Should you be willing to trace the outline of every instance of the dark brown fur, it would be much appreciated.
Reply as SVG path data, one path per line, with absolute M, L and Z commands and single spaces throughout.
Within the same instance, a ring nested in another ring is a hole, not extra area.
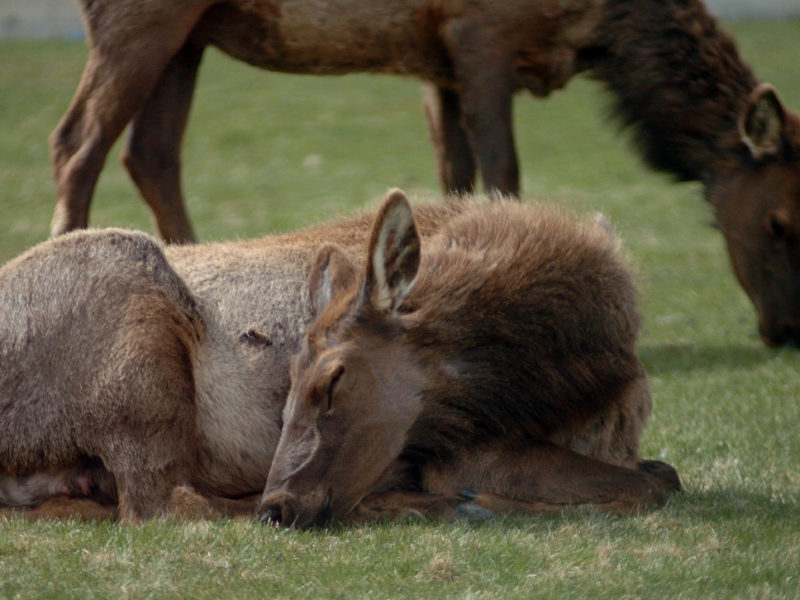
M 506 202 L 473 206 L 456 215 L 425 243 L 421 257 L 418 234 L 402 193 L 390 194 L 374 225 L 363 277 L 336 248 L 322 249 L 310 274 L 311 301 L 320 311 L 308 330 L 303 348 L 293 361 L 292 386 L 284 413 L 284 425 L 260 510 L 264 518 L 302 526 L 348 516 L 364 496 L 392 494 L 392 502 L 420 502 L 417 493 L 434 492 L 447 499 L 466 489 L 528 509 L 587 503 L 619 510 L 632 510 L 662 501 L 664 492 L 678 485 L 671 467 L 638 459 L 638 439 L 651 405 L 645 374 L 634 352 L 639 323 L 631 277 L 609 233 L 599 225 L 580 223 L 547 207 L 534 208 Z
M 374 217 L 363 214 L 287 235 L 244 241 L 165 247 L 145 234 L 114 229 L 71 233 L 38 245 L 0 268 L 0 514 L 11 512 L 32 516 L 81 516 L 135 520 L 160 515 L 197 516 L 253 514 L 280 435 L 281 413 L 289 387 L 289 359 L 297 351 L 313 310 L 309 300 L 309 271 L 318 248 L 335 242 L 344 264 L 360 263 Z M 469 207 L 464 202 L 419 206 L 415 212 L 422 236 L 430 237 Z M 352 516 L 360 521 L 391 509 L 375 498 Z M 450 501 L 441 503 L 442 510 L 453 508 Z
M 291 3 L 286 0 L 81 0 L 90 43 L 89 58 L 74 100 L 50 139 L 58 199 L 52 226 L 54 235 L 86 225 L 94 186 L 110 146 L 130 121 L 132 129 L 122 159 L 153 212 L 160 235 L 171 242 L 194 239 L 184 208 L 180 184 L 180 147 L 203 49 L 213 44 L 234 57 L 262 68 L 299 73 L 327 74 L 366 71 L 416 75 L 426 81 L 425 108 L 436 152 L 442 186 L 449 193 L 470 192 L 479 168 L 487 191 L 513 195 L 520 190 L 511 121 L 513 92 L 524 88 L 541 96 L 565 85 L 577 72 L 586 71 L 609 86 L 624 124 L 632 125 L 648 163 L 680 178 L 702 180 L 713 204 L 738 278 L 758 309 L 761 334 L 767 343 L 780 344 L 796 339 L 800 326 L 800 260 L 793 248 L 800 231 L 800 119 L 782 107 L 772 88 L 761 86 L 739 56 L 735 45 L 698 0 L 513 0 L 504 2 L 455 0 L 309 0 Z

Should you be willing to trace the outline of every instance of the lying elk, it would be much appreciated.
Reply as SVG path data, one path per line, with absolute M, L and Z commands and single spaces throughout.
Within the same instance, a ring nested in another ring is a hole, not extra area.
M 118 515 L 127 521 L 159 514 L 215 511 L 253 513 L 256 500 L 228 501 L 261 493 L 280 433 L 280 415 L 289 385 L 289 361 L 311 316 L 307 287 L 308 270 L 316 248 L 324 240 L 361 248 L 371 221 L 362 216 L 296 234 L 247 242 L 165 247 L 145 234 L 118 230 L 74 232 L 35 247 L 0 268 L 0 459 L 0 504 L 32 506 L 59 495 L 118 505 Z
M 80 514 L 87 514 L 86 498 L 118 505 L 118 516 L 129 521 L 161 514 L 253 514 L 257 499 L 248 496 L 262 492 L 279 437 L 284 401 L 289 389 L 289 357 L 300 348 L 303 332 L 313 314 L 308 285 L 310 268 L 319 247 L 325 257 L 329 242 L 337 243 L 337 256 L 358 262 L 373 219 L 364 215 L 290 235 L 247 242 L 165 247 L 144 234 L 115 230 L 76 232 L 37 246 L 0 268 L 0 415 L 0 504 L 31 506 L 46 501 L 39 513 L 70 515 L 70 505 L 47 499 L 71 496 Z M 417 207 L 416 218 L 426 239 L 459 215 L 484 210 L 461 203 Z M 404 514 L 405 505 L 381 494 L 365 500 L 350 518 L 358 520 L 386 514 Z M 646 390 L 640 390 L 631 427 L 633 444 L 650 405 Z M 464 502 L 460 497 L 440 498 L 437 514 L 447 514 Z M 591 445 L 610 432 L 601 427 L 577 433 Z M 488 219 L 502 219 L 505 205 L 500 205 Z
M 626 512 L 661 503 L 668 491 L 680 488 L 676 471 L 665 463 L 638 459 L 639 435 L 652 406 L 644 371 L 633 351 L 639 324 L 632 281 L 608 231 L 599 224 L 576 223 L 555 211 L 503 202 L 464 209 L 422 245 L 412 213 L 403 194 L 395 191 L 383 204 L 371 234 L 364 270 L 333 244 L 321 249 L 310 272 L 309 287 L 316 315 L 292 364 L 291 389 L 283 414 L 283 429 L 258 512 L 263 520 L 304 527 L 350 516 L 360 506 L 384 502 L 418 512 L 439 511 L 442 500 L 471 489 L 468 497 L 486 508 L 539 511 L 583 504 Z
M 800 185 L 800 117 L 785 110 L 772 87 L 758 82 L 739 56 L 733 41 L 721 30 L 699 0 L 517 0 L 502 2 L 454 0 L 330 0 L 311 2 L 280 0 L 79 0 L 91 44 L 87 65 L 73 101 L 50 139 L 58 199 L 52 223 L 53 235 L 86 226 L 94 187 L 110 147 L 130 121 L 131 129 L 122 159 L 154 215 L 159 233 L 170 242 L 194 239 L 184 208 L 180 184 L 180 147 L 203 49 L 210 44 L 257 67 L 287 72 L 325 74 L 366 71 L 412 74 L 427 82 L 425 104 L 443 188 L 448 192 L 470 192 L 478 165 L 486 189 L 510 195 L 518 193 L 518 171 L 511 122 L 513 92 L 522 88 L 543 97 L 583 70 L 604 83 L 613 94 L 621 121 L 632 126 L 648 163 L 681 179 L 702 181 L 726 242 L 733 269 L 757 310 L 762 338 L 774 346 L 800 339 Z

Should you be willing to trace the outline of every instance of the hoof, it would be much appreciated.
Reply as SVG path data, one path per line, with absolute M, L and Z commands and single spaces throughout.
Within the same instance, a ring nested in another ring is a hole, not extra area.
M 454 516 L 455 519 L 464 519 L 472 521 L 484 521 L 495 517 L 493 512 L 476 504 L 466 502 L 459 505 L 456 509 Z
M 473 502 L 478 498 L 478 494 L 472 490 L 461 490 L 458 495 L 465 500 L 469 502 Z
M 668 464 L 661 461 L 653 460 L 641 460 L 638 465 L 638 469 L 658 479 L 665 491 L 669 492 L 680 491 L 682 487 L 679 476 L 675 468 Z

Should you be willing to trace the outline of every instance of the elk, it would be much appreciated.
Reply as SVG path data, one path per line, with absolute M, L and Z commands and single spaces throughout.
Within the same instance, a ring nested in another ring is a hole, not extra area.
M 46 515 L 50 498 L 74 498 L 79 516 L 87 514 L 86 501 L 117 507 L 116 515 L 126 522 L 173 514 L 253 514 L 257 495 L 262 491 L 280 431 L 280 415 L 288 387 L 289 361 L 311 316 L 306 281 L 315 248 L 323 241 L 361 248 L 371 221 L 359 216 L 289 235 L 240 242 L 166 247 L 143 233 L 115 229 L 72 232 L 34 247 L 0 268 L 0 506 L 40 506 Z M 55 514 L 69 509 L 56 501 Z
M 626 513 L 662 503 L 667 493 L 680 487 L 676 471 L 666 463 L 638 458 L 639 437 L 652 406 L 645 373 L 634 352 L 639 320 L 630 273 L 606 227 L 592 223 L 580 223 L 548 207 L 534 208 L 504 201 L 466 208 L 423 241 L 405 196 L 398 190 L 388 195 L 373 226 L 363 269 L 334 244 L 321 247 L 309 274 L 310 301 L 316 314 L 292 363 L 291 388 L 283 412 L 283 428 L 258 511 L 262 520 L 304 528 L 358 515 L 366 504 L 379 512 L 382 504 L 424 514 L 439 514 L 444 500 L 462 495 L 480 507 L 496 510 L 544 511 L 585 504 Z
M 53 516 L 116 516 L 128 522 L 160 515 L 211 516 L 222 514 L 252 516 L 266 481 L 280 436 L 285 400 L 290 388 L 290 357 L 301 349 L 304 332 L 324 298 L 319 284 L 333 294 L 341 282 L 328 280 L 313 268 L 325 256 L 328 264 L 360 265 L 374 218 L 368 213 L 281 236 L 245 241 L 166 247 L 146 234 L 115 229 L 73 232 L 38 245 L 0 268 L 0 415 L 0 506 L 39 506 L 22 514 Z M 406 496 L 372 494 L 348 517 L 352 522 L 419 512 L 443 517 L 475 504 L 458 495 L 442 495 L 410 507 Z M 464 216 L 487 210 L 466 202 L 416 206 L 414 212 L 419 234 L 426 240 Z M 651 403 L 641 378 L 638 392 L 629 394 L 631 415 L 608 409 L 602 418 L 628 418 L 626 443 L 634 444 Z M 630 449 L 610 447 L 608 439 L 618 425 L 574 427 L 573 445 L 600 448 L 615 455 Z M 520 206 L 510 211 L 504 202 L 486 220 L 509 219 L 529 211 L 532 220 L 549 221 L 548 213 Z M 653 486 L 652 497 L 660 500 L 657 477 L 635 474 Z M 619 272 L 626 302 L 632 300 L 625 273 Z M 638 373 L 639 365 L 630 357 L 628 367 Z M 626 306 L 627 316 L 636 320 L 634 308 Z M 543 243 L 559 244 L 565 240 L 544 238 Z
M 425 82 L 424 102 L 443 189 L 448 193 L 472 192 L 477 169 L 487 190 L 505 196 L 519 192 L 518 169 L 511 122 L 513 92 L 523 89 L 544 97 L 583 71 L 607 86 L 621 121 L 630 126 L 648 164 L 684 180 L 700 180 L 715 212 L 737 278 L 756 307 L 761 337 L 770 346 L 799 342 L 800 335 L 800 175 L 800 116 L 785 109 L 772 86 L 759 82 L 740 57 L 734 43 L 698 0 L 515 0 L 503 2 L 452 0 L 225 0 L 79 0 L 91 47 L 85 69 L 71 104 L 50 138 L 58 201 L 50 230 L 54 235 L 87 226 L 90 201 L 107 153 L 128 123 L 132 126 L 121 158 L 153 213 L 159 234 L 169 242 L 195 239 L 184 206 L 180 180 L 180 148 L 203 50 L 210 45 L 257 67 L 293 73 L 330 74 L 363 71 L 414 75 Z

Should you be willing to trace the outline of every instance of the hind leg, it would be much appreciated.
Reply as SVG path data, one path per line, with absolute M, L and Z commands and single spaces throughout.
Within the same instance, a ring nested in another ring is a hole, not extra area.
M 122 160 L 145 200 L 150 206 L 159 235 L 167 242 L 181 243 L 194 241 L 194 234 L 185 210 L 180 178 L 180 148 L 187 121 L 195 84 L 197 72 L 203 53 L 203 47 L 187 44 L 170 61 L 153 91 L 132 123 L 127 143 L 122 155 Z
M 87 453 L 98 458 L 115 479 L 121 520 L 138 520 L 169 513 L 171 491 L 178 486 L 191 486 L 198 473 L 195 393 L 191 349 L 197 342 L 198 326 L 188 308 L 178 306 L 161 292 L 132 296 L 122 308 L 114 341 L 104 356 L 103 371 L 98 373 L 97 380 L 105 383 L 92 398 L 85 400 L 85 416 L 77 443 Z
M 424 107 L 436 155 L 439 178 L 443 191 L 448 194 L 471 194 L 474 188 L 475 166 L 467 134 L 461 123 L 460 97 L 455 92 L 427 83 L 424 88 Z
M 202 4 L 191 2 L 161 3 L 157 8 L 153 2 L 147 4 L 153 14 L 141 14 L 139 3 L 100 4 L 86 18 L 90 29 L 92 44 L 86 66 L 72 102 L 50 138 L 51 154 L 58 201 L 51 225 L 51 234 L 56 235 L 87 226 L 89 207 L 94 188 L 110 147 L 133 116 L 140 110 L 170 59 L 179 49 L 205 9 Z
M 512 130 L 513 58 L 502 50 L 505 46 L 497 33 L 483 23 L 464 18 L 450 21 L 444 31 L 445 43 L 452 57 L 455 76 L 459 85 L 460 106 L 463 117 L 463 125 L 469 137 L 472 154 L 476 159 L 486 192 L 491 195 L 519 196 L 519 172 Z
M 0 505 L 11 506 L 36 506 L 55 496 L 63 496 L 73 498 L 83 498 L 106 504 L 116 502 L 116 490 L 113 477 L 99 464 L 86 464 L 67 468 L 52 472 L 40 472 L 22 476 L 0 475 Z
M 32 507 L 0 507 L 0 519 L 7 517 L 17 517 L 29 520 L 52 519 L 65 520 L 69 519 L 84 520 L 108 520 L 117 518 L 116 505 L 101 504 L 92 500 L 81 498 L 72 498 L 65 496 L 53 496 L 38 506 Z

